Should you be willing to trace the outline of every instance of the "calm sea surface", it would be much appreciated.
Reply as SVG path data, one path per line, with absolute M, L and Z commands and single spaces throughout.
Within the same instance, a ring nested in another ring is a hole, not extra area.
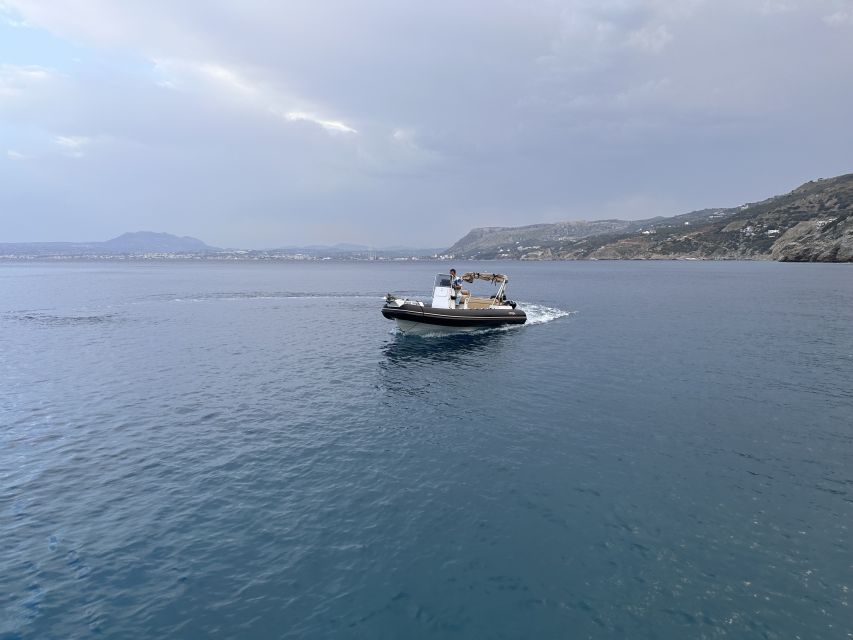
M 458 269 L 506 270 L 511 276 L 510 295 L 528 309 L 533 324 L 509 330 L 446 339 L 397 336 L 379 311 L 385 291 L 424 295 L 444 263 L 148 264 L 0 264 L 0 639 L 152 638 L 853 638 L 853 268 L 849 265 L 750 263 L 587 263 L 455 264 Z

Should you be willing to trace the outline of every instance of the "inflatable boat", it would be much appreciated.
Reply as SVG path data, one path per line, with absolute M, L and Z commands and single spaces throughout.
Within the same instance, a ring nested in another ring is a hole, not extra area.
M 509 279 L 503 274 L 471 272 L 462 275 L 460 280 L 470 283 L 481 280 L 494 283 L 497 287 L 496 293 L 489 297 L 474 296 L 467 290 L 454 285 L 449 273 L 436 275 L 431 303 L 394 296 L 390 293 L 386 295 L 385 303 L 381 311 L 385 318 L 395 320 L 401 332 L 405 334 L 421 334 L 443 332 L 471 331 L 508 325 L 524 324 L 527 319 L 525 312 L 519 308 L 515 302 L 506 299 L 506 287 Z

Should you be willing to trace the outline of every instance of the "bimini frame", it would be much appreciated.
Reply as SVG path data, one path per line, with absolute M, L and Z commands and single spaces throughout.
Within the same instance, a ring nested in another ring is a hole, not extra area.
M 506 275 L 494 273 L 476 272 L 468 272 L 460 276 L 462 280 L 471 284 L 475 279 L 493 282 L 498 286 L 498 290 L 494 297 L 495 302 L 501 301 L 505 292 L 508 283 L 508 279 Z

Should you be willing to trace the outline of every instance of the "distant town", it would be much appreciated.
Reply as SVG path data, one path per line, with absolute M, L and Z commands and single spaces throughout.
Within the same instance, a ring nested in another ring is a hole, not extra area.
M 160 251 L 116 253 L 52 253 L 0 252 L 0 260 L 9 261 L 50 261 L 62 262 L 85 261 L 245 261 L 271 262 L 294 261 L 407 261 L 430 260 L 450 260 L 453 256 L 446 254 L 436 254 L 388 255 L 378 251 L 370 252 L 346 252 L 325 254 L 310 252 L 298 252 L 294 253 L 271 250 L 224 250 L 216 252 L 164 252 Z
M 247 249 L 221 248 L 208 245 L 199 239 L 187 236 L 181 237 L 166 233 L 140 231 L 125 234 L 103 242 L 74 243 L 66 242 L 0 243 L 0 260 L 11 261 L 252 261 L 272 262 L 283 261 L 406 261 L 451 259 L 442 249 L 417 249 L 398 247 L 377 249 L 356 245 L 344 245 L 272 248 L 259 250 Z
M 438 260 L 448 260 L 453 258 L 447 254 L 391 256 L 378 253 L 343 253 L 331 255 L 320 255 L 308 253 L 285 253 L 274 251 L 250 250 L 239 250 L 210 253 L 188 252 L 97 253 L 72 254 L 50 254 L 0 253 L 0 260 L 11 261 L 49 261 L 54 262 L 93 261 L 248 261 L 268 262 L 299 261 L 399 261 Z

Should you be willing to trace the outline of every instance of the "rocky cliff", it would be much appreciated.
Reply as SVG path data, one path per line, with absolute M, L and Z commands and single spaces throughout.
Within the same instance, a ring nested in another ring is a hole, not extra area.
M 673 217 L 633 221 L 567 222 L 515 228 L 491 228 L 475 229 L 449 249 L 448 253 L 461 257 L 486 259 L 495 258 L 536 260 L 561 259 L 769 259 L 783 261 L 817 261 L 840 262 L 853 261 L 853 173 L 832 178 L 811 181 L 786 194 L 732 208 L 700 210 Z

